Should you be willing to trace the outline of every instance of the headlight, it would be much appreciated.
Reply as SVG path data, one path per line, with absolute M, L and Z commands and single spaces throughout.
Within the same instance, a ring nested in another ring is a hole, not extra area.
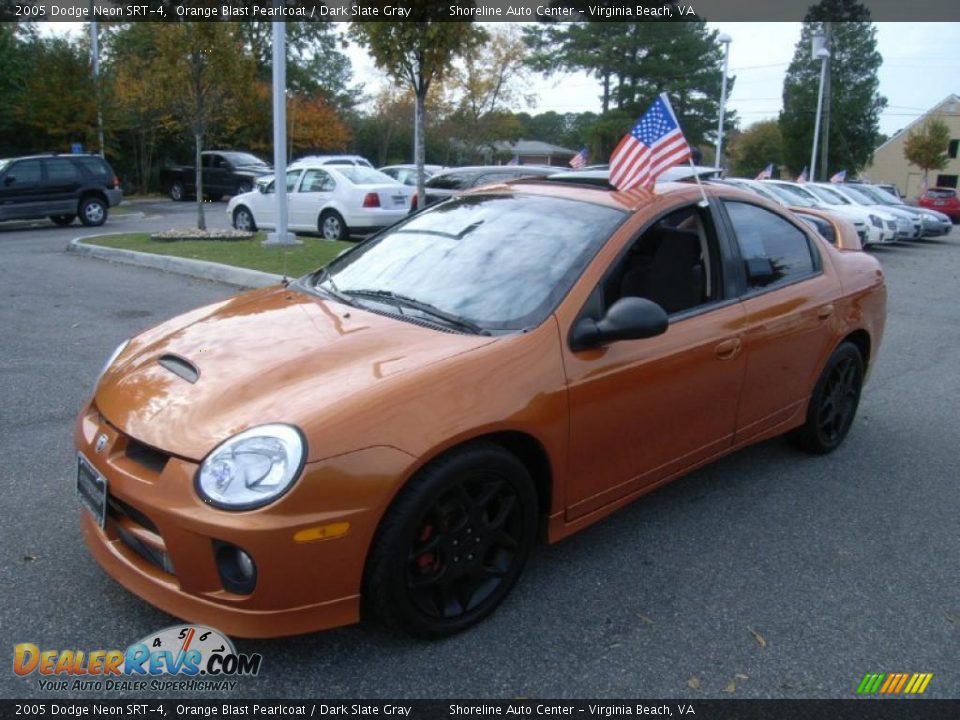
M 119 356 L 126 348 L 131 340 L 127 339 L 118 346 L 109 357 L 101 369 L 95 382 L 94 387 L 97 386 L 105 373 L 112 365 Z
M 872 214 L 868 216 L 870 221 L 876 228 L 882 228 L 883 226 L 881 219 L 877 216 Z
M 267 424 L 246 430 L 223 442 L 202 462 L 195 481 L 197 493 L 203 500 L 219 508 L 233 510 L 249 510 L 269 504 L 287 492 L 301 473 L 306 455 L 305 442 L 299 430 L 289 425 Z

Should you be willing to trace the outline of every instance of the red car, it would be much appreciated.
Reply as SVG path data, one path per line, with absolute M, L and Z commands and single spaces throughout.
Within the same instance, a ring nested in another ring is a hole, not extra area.
M 957 194 L 957 189 L 937 187 L 930 188 L 918 199 L 918 206 L 933 209 L 948 215 L 954 223 L 960 222 L 960 199 Z

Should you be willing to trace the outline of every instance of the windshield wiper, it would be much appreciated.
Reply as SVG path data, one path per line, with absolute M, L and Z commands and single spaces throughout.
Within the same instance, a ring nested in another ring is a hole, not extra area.
M 467 330 L 477 335 L 490 336 L 490 332 L 472 321 L 461 316 L 447 312 L 425 302 L 387 290 L 375 289 L 352 289 L 341 291 L 350 296 L 381 298 L 396 304 L 402 315 L 402 307 L 407 307 L 421 312 L 427 315 L 445 322 L 456 327 Z
M 319 289 L 339 301 L 351 306 L 356 307 L 356 303 L 346 294 L 339 290 L 328 269 L 325 267 L 318 271 L 310 278 L 313 289 Z

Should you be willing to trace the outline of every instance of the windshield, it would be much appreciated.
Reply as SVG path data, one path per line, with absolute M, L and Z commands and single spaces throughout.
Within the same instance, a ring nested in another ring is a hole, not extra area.
M 382 233 L 332 262 L 318 284 L 331 277 L 335 290 L 364 306 L 372 301 L 389 308 L 391 302 L 385 296 L 372 300 L 371 293 L 398 295 L 475 323 L 485 330 L 520 330 L 540 324 L 554 309 L 595 254 L 627 215 L 623 211 L 584 202 L 531 195 L 486 194 L 466 196 L 434 207 Z
M 809 196 L 802 191 L 787 185 L 765 185 L 769 190 L 780 198 L 789 205 L 805 207 L 814 207 L 816 204 Z
M 876 186 L 862 186 L 857 189 L 872 199 L 874 203 L 886 205 L 905 205 L 900 199 L 895 197 L 881 188 Z
M 853 204 L 851 201 L 832 190 L 826 188 L 815 186 L 808 186 L 807 189 L 821 199 L 831 205 L 844 205 Z
M 260 166 L 267 166 L 267 163 L 253 155 L 248 153 L 236 152 L 225 152 L 221 154 L 228 159 L 234 166 L 247 166 L 251 165 Z
M 397 180 L 379 171 L 361 166 L 337 166 L 336 170 L 352 183 L 356 185 L 383 184 L 398 184 Z
M 861 189 L 847 186 L 843 188 L 843 192 L 854 200 L 865 205 L 873 205 L 877 204 L 876 201 L 860 190 Z

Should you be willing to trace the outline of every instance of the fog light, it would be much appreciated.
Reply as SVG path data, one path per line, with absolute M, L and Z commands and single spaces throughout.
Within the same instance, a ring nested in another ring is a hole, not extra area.
M 214 541 L 214 550 L 216 563 L 221 582 L 225 590 L 239 594 L 251 594 L 256 585 L 257 575 L 256 565 L 252 557 L 241 548 L 225 542 Z

